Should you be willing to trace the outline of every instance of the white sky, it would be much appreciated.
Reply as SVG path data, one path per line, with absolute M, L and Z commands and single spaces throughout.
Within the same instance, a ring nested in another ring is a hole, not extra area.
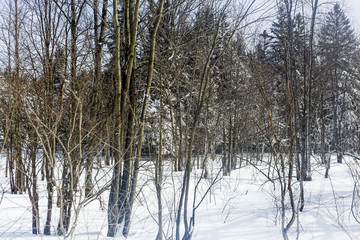
M 317 17 L 317 25 L 321 24 L 321 23 L 328 12 L 332 10 L 332 6 L 337 2 L 341 5 L 342 9 L 345 11 L 345 15 L 348 17 L 351 22 L 351 25 L 357 35 L 360 39 L 360 0 L 319 0 L 319 7 Z M 259 12 L 254 14 L 252 20 L 257 18 L 259 15 L 263 14 L 269 18 L 260 24 L 256 24 L 248 29 L 249 30 L 248 34 L 250 38 L 256 34 L 260 34 L 264 29 L 269 30 L 272 22 L 273 22 L 276 15 L 276 7 L 269 11 L 270 6 L 275 6 L 278 0 L 256 0 L 255 6 L 261 9 Z M 306 0 L 307 3 L 311 2 L 310 0 Z M 235 0 L 238 1 L 246 1 L 244 0 Z M 302 1 L 298 1 L 299 5 Z
M 351 20 L 353 27 L 358 34 L 359 36 L 360 34 L 360 0 L 345 0 L 341 1 L 343 2 L 346 13 L 350 20 Z

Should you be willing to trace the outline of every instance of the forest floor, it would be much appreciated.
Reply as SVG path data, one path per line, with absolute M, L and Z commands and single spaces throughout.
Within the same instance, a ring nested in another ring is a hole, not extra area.
M 252 166 L 245 166 L 231 172 L 231 176 L 225 176 L 218 179 L 206 196 L 196 212 L 193 239 L 200 240 L 235 240 L 239 239 L 254 240 L 282 239 L 281 231 L 280 190 L 277 182 L 273 183 Z M 325 168 L 313 158 L 312 181 L 305 183 L 305 206 L 304 210 L 295 221 L 289 232 L 289 239 L 310 239 L 342 240 L 347 239 L 360 239 L 360 224 L 356 222 L 351 212 L 351 205 L 358 207 L 354 213 L 360 215 L 360 198 L 353 199 L 354 181 L 352 174 L 356 169 L 358 175 L 360 170 L 355 168 L 352 158 L 347 157 L 343 164 L 337 164 L 334 155 L 331 162 L 330 177 L 326 180 L 324 176 Z M 9 179 L 4 177 L 5 162 L 3 157 L 0 163 L 0 240 L 9 239 L 60 239 L 64 238 L 56 235 L 48 236 L 40 235 L 36 236 L 31 234 L 31 204 L 27 194 L 19 195 L 10 194 Z M 157 232 L 157 200 L 153 181 L 154 169 L 152 162 L 143 162 L 139 180 L 139 192 L 134 210 L 129 240 L 155 239 Z M 75 230 L 74 239 L 80 240 L 91 239 L 112 239 L 106 237 L 107 227 L 107 208 L 108 190 L 98 198 L 81 209 L 77 226 Z M 173 173 L 165 169 L 163 188 L 164 233 L 167 239 L 174 239 L 175 231 L 174 210 L 177 206 L 183 173 Z M 206 191 L 216 178 L 220 165 L 220 161 L 209 162 L 209 179 L 203 179 L 196 190 L 195 205 L 200 201 Z M 45 181 L 39 181 L 41 231 L 45 223 L 47 202 Z M 104 185 L 110 178 L 109 169 L 103 168 L 101 172 L 94 174 L 94 179 L 98 180 L 95 190 Z M 192 174 L 190 208 L 192 210 L 195 185 L 201 174 L 201 170 L 197 170 Z M 54 204 L 52 233 L 56 229 L 59 217 L 59 210 Z M 294 193 L 297 199 L 299 194 L 298 184 L 294 178 Z M 268 174 L 268 168 L 264 163 L 260 168 L 264 173 Z M 291 205 L 287 204 L 288 218 Z M 124 239 L 119 236 L 114 239 Z

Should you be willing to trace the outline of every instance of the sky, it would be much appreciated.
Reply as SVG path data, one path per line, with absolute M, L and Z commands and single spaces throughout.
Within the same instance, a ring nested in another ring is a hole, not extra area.
M 274 19 L 276 15 L 277 10 L 275 6 L 279 0 L 256 0 L 253 8 L 259 10 L 254 12 L 254 14 L 250 15 L 249 22 L 253 21 L 261 16 L 261 17 L 265 17 L 261 22 L 261 24 L 254 24 L 248 27 L 245 33 L 245 37 L 250 41 L 255 41 L 253 36 L 258 35 L 265 30 L 269 30 Z M 360 40 L 360 0 L 318 0 L 319 7 L 317 17 L 317 25 L 320 26 L 328 12 L 332 10 L 332 6 L 337 2 L 341 5 L 342 9 L 345 11 L 345 15 L 350 19 L 351 25 Z M 234 0 L 242 3 L 244 1 L 251 2 L 251 0 Z M 298 9 L 302 1 L 298 0 Z M 312 0 L 307 0 L 303 2 L 309 3 Z
M 346 14 L 351 21 L 353 27 L 359 36 L 360 34 L 360 0 L 342 0 Z

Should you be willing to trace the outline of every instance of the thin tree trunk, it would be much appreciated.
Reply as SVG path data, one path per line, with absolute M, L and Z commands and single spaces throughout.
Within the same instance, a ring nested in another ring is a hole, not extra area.
M 10 158 L 9 147 L 8 145 L 10 144 L 6 143 L 6 162 L 5 175 L 6 179 L 8 176 L 9 168 Z
M 86 160 L 85 169 L 86 173 L 85 178 L 85 196 L 88 197 L 92 195 L 93 193 L 93 187 L 92 176 L 93 160 L 92 156 L 89 156 Z
M 286 180 L 285 169 L 284 156 L 281 157 L 282 170 L 282 174 L 284 179 L 283 185 L 282 208 L 282 213 L 283 217 L 282 222 L 283 237 L 287 240 L 288 238 L 287 233 L 295 220 L 296 212 L 294 197 L 292 189 L 292 180 L 294 164 L 294 124 L 294 116 L 292 111 L 294 110 L 294 103 L 292 99 L 293 97 L 292 87 L 291 87 L 293 83 L 292 72 L 293 71 L 291 62 L 293 58 L 293 26 L 292 19 L 291 15 L 293 6 L 291 1 L 285 0 L 287 15 L 288 33 L 289 43 L 290 44 L 286 43 L 285 52 L 285 59 L 286 81 L 286 93 L 288 106 L 287 119 L 287 123 L 289 131 L 290 144 L 289 148 L 288 162 L 289 166 L 287 179 Z M 285 227 L 285 210 L 284 206 L 285 196 L 285 189 L 287 189 L 291 207 L 291 217 Z
M 146 83 L 146 89 L 142 109 L 140 120 L 140 127 L 138 137 L 138 144 L 137 157 L 135 158 L 134 171 L 132 180 L 131 185 L 129 200 L 129 205 L 126 210 L 124 227 L 123 234 L 126 238 L 130 229 L 130 224 L 132 209 L 135 197 L 136 191 L 138 174 L 139 168 L 139 164 L 141 156 L 142 147 L 144 131 L 144 126 L 147 107 L 150 95 L 150 90 L 151 86 L 154 67 L 155 52 L 156 40 L 157 32 L 162 18 L 164 5 L 164 0 L 159 1 L 159 5 L 155 22 L 154 27 L 151 34 L 150 45 L 149 59 L 148 64 L 148 69 Z
M 176 113 L 177 124 L 179 143 L 178 147 L 177 164 L 177 171 L 182 171 L 183 167 L 183 135 L 182 116 L 181 108 L 180 89 L 180 81 L 177 77 L 176 85 L 177 101 L 178 108 L 177 106 L 177 115 Z
M 309 65 L 308 78 L 307 91 L 306 112 L 307 110 L 306 119 L 306 128 L 305 135 L 306 139 L 305 146 L 306 168 L 306 174 L 304 179 L 302 180 L 306 181 L 310 181 L 312 180 L 311 176 L 310 155 L 311 152 L 310 147 L 310 136 L 311 132 L 310 125 L 310 119 L 311 93 L 313 69 L 313 42 L 315 26 L 316 17 L 318 4 L 318 0 L 315 0 L 315 2 L 312 1 L 312 11 L 311 26 L 309 38 Z
M 20 99 L 21 86 L 20 77 L 20 67 L 19 44 L 19 19 L 18 0 L 15 0 L 15 24 L 14 28 L 15 36 L 15 80 L 14 85 L 15 89 L 15 99 L 16 103 L 15 120 L 15 158 L 16 162 L 15 171 L 15 178 L 14 193 L 18 193 L 22 194 L 25 189 L 25 176 L 24 165 L 22 155 L 21 126 Z
M 230 176 L 231 172 L 232 161 L 233 149 L 233 144 L 232 140 L 233 136 L 233 131 L 232 127 L 233 127 L 232 113 L 230 111 L 229 122 L 229 128 L 228 145 L 229 143 L 228 152 L 228 162 L 226 168 L 227 166 L 227 175 Z
M 223 129 L 222 133 L 223 137 L 222 135 L 223 140 L 222 138 L 223 145 L 222 148 L 222 163 L 223 175 L 226 176 L 228 175 L 227 168 L 226 151 L 226 139 L 225 122 L 225 118 L 224 116 L 222 131 Z
M 119 199 L 120 203 L 119 212 L 119 218 L 118 223 L 121 224 L 124 218 L 126 210 L 126 206 L 128 206 L 129 189 L 131 169 L 131 164 L 133 156 L 133 152 L 134 132 L 134 128 L 136 109 L 136 103 L 137 99 L 136 94 L 136 75 L 134 71 L 133 73 L 132 80 L 131 80 L 129 92 L 129 100 L 130 98 L 129 108 L 127 130 L 125 138 L 125 143 L 124 150 L 125 148 L 124 165 L 122 178 Z M 136 61 L 133 66 L 136 67 Z
M 68 233 L 71 217 L 72 207 L 77 189 L 82 159 L 82 117 L 82 109 L 80 82 L 77 76 L 77 32 L 78 23 L 86 1 L 84 0 L 78 5 L 75 0 L 71 0 L 70 5 L 70 16 L 69 20 L 71 37 L 70 58 L 71 56 L 71 67 L 70 71 L 71 75 L 71 87 L 73 98 L 71 103 L 70 118 L 69 124 L 67 130 L 67 147 L 66 151 L 67 155 L 64 160 L 62 180 L 60 217 L 57 231 L 58 235 L 64 235 Z
M 53 164 L 50 163 L 50 159 L 47 157 L 45 157 L 45 173 L 47 184 L 47 201 L 48 199 L 47 206 L 47 214 L 46 221 L 44 229 L 44 235 L 50 235 L 51 233 L 51 225 L 52 215 L 53 195 L 53 182 L 54 172 L 54 168 Z
M 158 231 L 156 239 L 158 240 L 162 240 L 163 238 L 163 228 L 162 207 L 163 209 L 162 202 L 162 179 L 163 169 L 162 164 L 163 164 L 162 160 L 163 144 L 163 113 L 163 93 L 164 89 L 162 88 L 161 87 L 160 103 L 159 124 L 159 147 L 158 156 L 156 160 L 155 167 L 155 183 L 157 199 L 158 211 Z
M 222 15 L 218 23 L 217 28 L 215 35 L 212 40 L 212 45 L 201 73 L 200 88 L 198 93 L 197 104 L 191 129 L 187 147 L 187 154 L 186 165 L 183 178 L 183 186 L 181 192 L 177 213 L 176 226 L 176 240 L 180 240 L 180 224 L 182 209 L 184 206 L 183 215 L 185 231 L 183 239 L 190 239 L 192 233 L 187 218 L 188 204 L 189 198 L 188 200 L 190 178 L 192 155 L 193 143 L 195 135 L 196 129 L 206 97 L 209 81 L 211 58 L 214 52 L 218 37 L 219 33 L 220 25 L 223 15 Z
M 37 140 L 36 136 L 29 136 L 30 140 L 30 160 L 31 168 L 29 169 L 31 174 L 31 177 L 27 177 L 27 187 L 30 200 L 30 201 L 32 205 L 32 233 L 36 235 L 41 233 L 40 232 L 40 227 L 39 206 L 39 202 L 38 204 L 39 199 L 37 191 L 37 177 L 36 162 L 37 144 Z M 29 135 L 33 134 L 34 133 L 29 133 Z
M 115 50 L 114 51 L 114 80 L 116 84 L 116 90 L 115 109 L 114 111 L 116 132 L 115 135 L 116 140 L 115 141 L 116 146 L 115 153 L 115 160 L 110 192 L 108 207 L 108 230 L 107 237 L 114 237 L 117 231 L 117 228 L 119 216 L 119 198 L 120 180 L 120 176 L 122 169 L 122 164 L 121 157 L 122 153 L 121 136 L 122 129 L 121 114 L 121 90 L 122 86 L 121 79 L 120 54 L 120 26 L 118 20 L 118 5 L 117 1 L 113 1 L 113 11 L 114 39 Z
M 138 28 L 138 19 L 139 15 L 140 1 L 136 0 L 135 6 L 133 1 L 125 0 L 125 23 L 126 29 L 125 29 L 127 40 L 128 47 L 127 45 L 128 52 L 126 52 L 127 56 L 125 67 L 124 84 L 122 85 L 121 108 L 121 121 L 123 122 L 125 114 L 125 108 L 128 101 L 130 84 L 131 84 L 131 79 L 135 80 L 135 75 L 133 75 L 135 69 L 136 61 L 136 47 Z M 121 184 L 119 192 L 119 216 L 118 223 L 120 224 L 123 220 L 126 210 L 129 206 L 128 199 L 129 188 L 131 172 L 131 160 L 132 150 L 133 134 L 134 114 L 132 107 L 136 105 L 135 102 L 132 102 L 130 108 L 129 118 L 124 149 L 124 164 L 121 179 Z M 121 133 L 121 141 L 123 141 L 124 129 Z M 134 88 L 131 94 L 135 93 Z

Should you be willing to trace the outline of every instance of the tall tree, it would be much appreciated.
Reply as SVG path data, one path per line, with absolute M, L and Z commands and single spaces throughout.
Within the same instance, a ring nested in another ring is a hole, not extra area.
M 115 149 L 116 147 L 115 156 L 115 163 L 111 185 L 108 208 L 108 231 L 107 236 L 114 237 L 116 233 L 119 216 L 119 200 L 120 178 L 122 163 L 120 159 L 121 155 L 121 138 L 120 138 L 122 129 L 121 124 L 120 118 L 121 110 L 121 77 L 120 54 L 120 27 L 118 17 L 118 0 L 113 0 L 113 6 L 112 4 L 113 14 L 114 38 L 114 57 L 113 61 L 114 67 L 114 80 L 116 88 L 115 111 L 114 109 L 115 121 L 115 133 L 116 131 L 115 138 L 116 136 L 115 144 L 116 142 Z
M 342 164 L 342 158 L 344 149 L 343 144 L 342 134 L 344 123 L 344 112 L 346 108 L 347 102 L 345 95 L 349 87 L 349 74 L 352 70 L 352 64 L 357 47 L 357 41 L 353 30 L 348 19 L 338 3 L 333 6 L 333 10 L 328 13 L 320 31 L 320 39 L 319 43 L 322 67 L 323 65 L 324 76 L 322 79 L 322 88 L 326 91 L 325 96 L 328 100 L 324 103 L 324 107 L 331 116 L 331 122 L 328 128 L 332 132 L 331 145 L 332 149 L 337 153 L 337 162 Z

